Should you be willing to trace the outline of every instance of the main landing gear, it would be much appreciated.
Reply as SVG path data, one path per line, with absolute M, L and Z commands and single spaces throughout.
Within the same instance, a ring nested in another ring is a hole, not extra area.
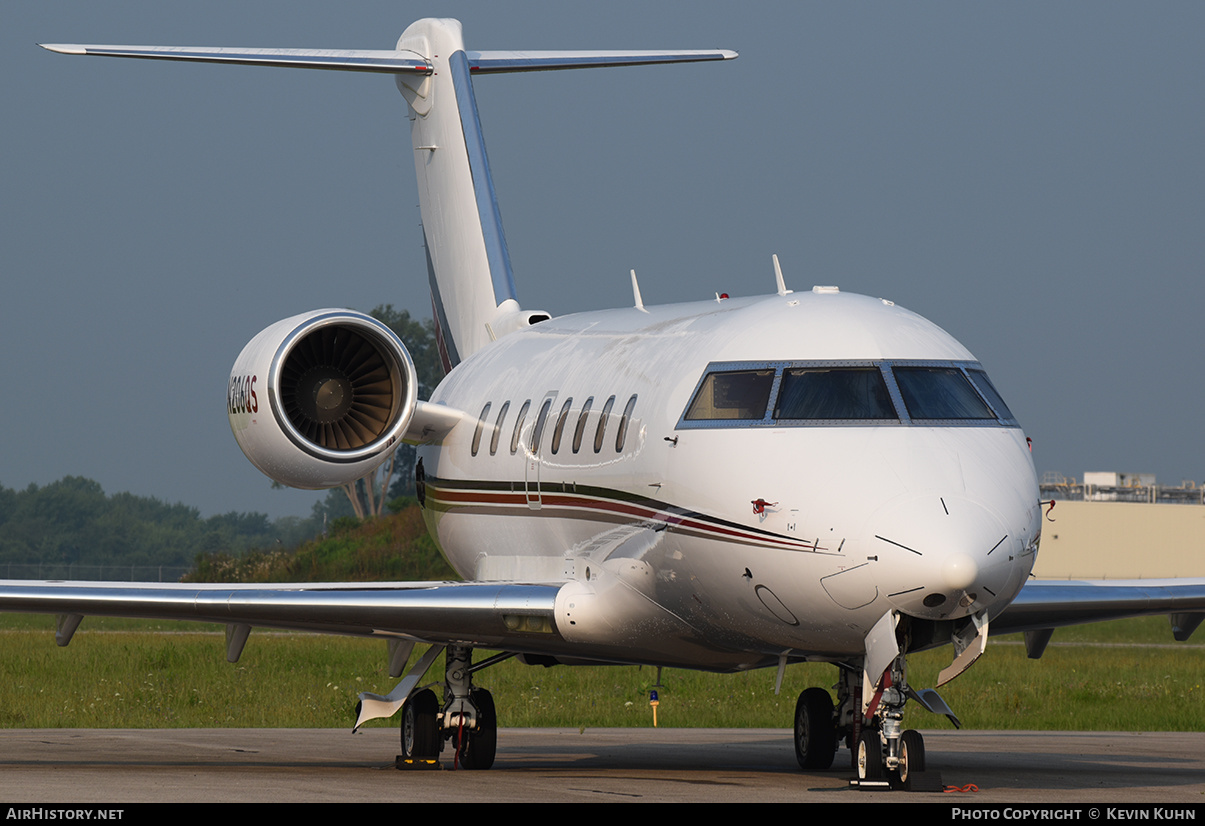
M 497 744 L 497 717 L 493 699 L 489 690 L 472 686 L 471 673 L 510 657 L 507 653 L 490 658 L 475 665 L 471 663 L 472 649 L 464 646 L 448 646 L 446 653 L 444 701 L 441 707 L 433 690 L 429 688 L 418 690 L 408 697 L 402 709 L 401 740 L 402 755 L 399 764 L 411 767 L 437 767 L 445 739 L 453 745 L 454 764 L 460 768 L 478 770 L 489 769 L 494 763 Z
M 812 771 L 829 769 L 833 763 L 838 743 L 838 734 L 834 714 L 834 704 L 827 690 L 820 688 L 809 688 L 800 694 L 795 709 L 795 749 L 797 761 L 802 769 Z

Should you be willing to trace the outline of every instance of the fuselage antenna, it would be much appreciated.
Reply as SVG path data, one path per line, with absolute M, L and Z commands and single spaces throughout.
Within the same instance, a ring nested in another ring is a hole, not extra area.
M 785 289 L 785 283 L 777 254 L 772 254 L 772 257 L 776 280 L 777 292 L 778 296 L 784 296 L 794 291 Z
M 643 304 L 642 298 L 638 284 L 636 274 L 634 269 L 630 270 L 632 286 L 634 297 L 634 305 L 636 309 L 642 312 L 647 312 Z

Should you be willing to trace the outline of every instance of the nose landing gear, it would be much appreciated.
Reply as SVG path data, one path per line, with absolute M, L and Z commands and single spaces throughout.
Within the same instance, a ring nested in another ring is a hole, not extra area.
M 852 769 L 857 777 L 852 783 L 860 787 L 920 791 L 940 791 L 940 776 L 927 771 L 923 736 L 916 730 L 902 730 L 902 714 L 905 703 L 912 698 L 928 711 L 945 715 L 958 727 L 960 723 L 936 692 L 928 689 L 917 691 L 906 685 L 906 660 L 901 653 L 891 661 L 872 691 L 863 692 L 866 676 L 861 663 L 840 663 L 836 705 L 827 689 L 809 688 L 799 696 L 795 709 L 794 742 L 797 761 L 804 771 L 824 771 L 832 765 L 839 741 L 843 740 L 850 750 Z
M 896 790 L 926 790 L 932 785 L 940 786 L 940 779 L 930 778 L 935 783 L 921 783 L 920 778 L 926 772 L 925 749 L 922 735 L 916 730 L 902 730 L 903 708 L 909 698 L 916 698 L 928 710 L 934 710 L 932 701 L 909 688 L 906 681 L 906 662 L 901 654 L 894 659 L 880 679 L 861 716 L 862 727 L 857 742 L 854 758 L 858 786 L 866 787 L 887 785 Z M 926 695 L 936 692 L 926 691 Z

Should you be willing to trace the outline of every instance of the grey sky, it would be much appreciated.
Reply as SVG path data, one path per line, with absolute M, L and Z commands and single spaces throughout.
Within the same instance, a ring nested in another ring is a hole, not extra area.
M 892 299 L 946 327 L 980 358 L 1033 440 L 1038 470 L 1155 472 L 1163 484 L 1205 478 L 1201 322 L 1205 299 L 1205 3 L 573 3 L 61 2 L 9 1 L 0 20 L 0 104 L 4 113 L 0 233 L 5 289 L 0 315 L 7 435 L 0 447 L 0 484 L 17 488 L 74 474 L 98 479 L 109 492 L 128 490 L 217 512 L 308 513 L 314 493 L 278 491 L 241 456 L 225 423 L 224 394 L 229 367 L 244 343 L 273 321 L 310 308 L 394 303 L 426 318 L 430 313 L 404 102 L 387 76 L 63 57 L 36 48 L 35 42 L 390 48 L 407 24 L 421 15 L 461 18 L 470 48 L 735 48 L 735 63 L 485 77 L 475 84 L 521 303 L 558 314 L 630 303 L 629 267 L 637 270 L 646 304 L 773 291 L 772 253 L 779 253 L 789 288 L 826 284 Z

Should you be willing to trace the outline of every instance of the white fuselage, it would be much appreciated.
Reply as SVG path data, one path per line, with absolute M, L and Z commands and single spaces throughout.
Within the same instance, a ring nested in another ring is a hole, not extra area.
M 781 654 L 833 660 L 862 652 L 868 630 L 889 610 L 931 621 L 999 613 L 1019 590 L 1034 562 L 1040 529 L 1037 481 L 1024 435 L 1014 421 L 859 421 L 687 420 L 684 415 L 708 370 L 769 370 L 816 365 L 974 364 L 974 356 L 940 328 L 891 302 L 824 289 L 813 292 L 581 314 L 554 319 L 503 337 L 456 367 L 432 398 L 472 416 L 439 445 L 421 448 L 425 504 L 432 533 L 454 567 L 467 579 L 570 583 L 557 627 L 569 639 L 613 645 L 615 659 L 624 659 L 625 628 L 634 641 L 665 635 L 664 651 L 643 651 L 642 660 L 730 668 L 758 666 Z M 601 412 L 613 396 L 600 438 Z M 566 622 L 575 607 L 582 622 Z

